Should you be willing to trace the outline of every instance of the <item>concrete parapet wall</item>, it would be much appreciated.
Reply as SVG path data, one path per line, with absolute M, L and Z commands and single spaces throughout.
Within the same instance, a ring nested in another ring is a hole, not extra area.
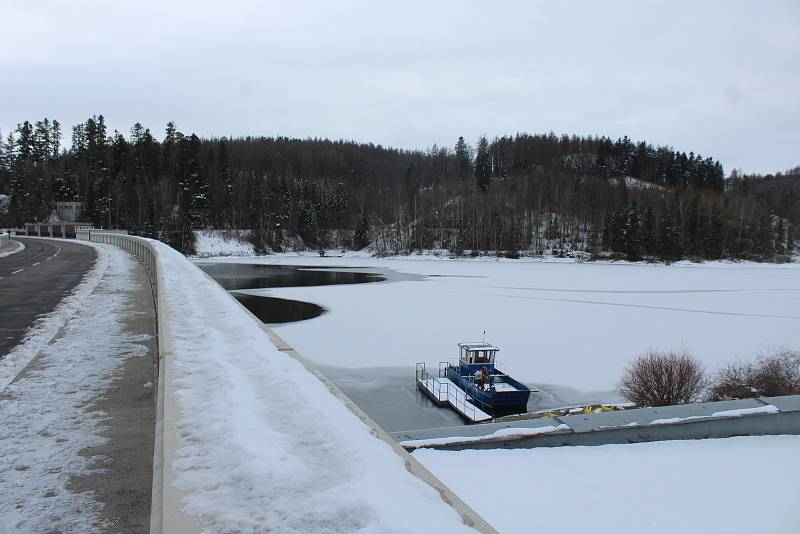
M 391 433 L 408 451 L 423 447 L 447 450 L 550 447 L 557 446 L 588 446 L 674 440 L 721 438 L 737 436 L 800 434 L 800 395 L 702 403 L 654 408 L 646 408 L 594 414 L 583 414 L 477 425 Z M 557 429 L 535 433 L 539 429 Z
M 111 232 L 80 232 L 77 238 L 94 242 L 116 245 L 136 256 L 144 267 L 149 277 L 156 305 L 158 332 L 158 381 L 152 503 L 150 533 L 175 532 L 185 533 L 202 532 L 201 526 L 183 510 L 182 499 L 184 495 L 173 483 L 175 476 L 172 466 L 179 446 L 177 428 L 181 414 L 172 394 L 175 388 L 170 371 L 169 363 L 173 354 L 170 312 L 161 286 L 165 279 L 156 247 L 148 239 Z M 309 362 L 242 307 L 243 311 L 264 330 L 278 350 L 300 362 L 310 372 L 319 378 L 338 399 L 365 424 L 369 427 L 373 435 L 389 444 L 402 459 L 408 471 L 435 489 L 443 501 L 457 511 L 465 524 L 480 532 L 491 533 L 496 532 L 490 525 L 420 463 L 401 447 Z

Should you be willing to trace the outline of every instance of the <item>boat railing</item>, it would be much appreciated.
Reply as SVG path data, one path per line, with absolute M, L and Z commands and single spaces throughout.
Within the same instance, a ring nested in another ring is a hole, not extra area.
M 422 384 L 438 401 L 446 401 L 452 405 L 455 409 L 473 421 L 477 421 L 477 416 L 478 408 L 473 404 L 474 400 L 467 393 L 456 386 L 446 379 L 446 370 L 448 362 L 440 362 L 439 369 L 440 377 L 434 377 L 427 371 L 425 363 L 416 363 L 416 376 L 417 382 Z M 459 390 L 463 393 L 461 395 L 457 394 Z

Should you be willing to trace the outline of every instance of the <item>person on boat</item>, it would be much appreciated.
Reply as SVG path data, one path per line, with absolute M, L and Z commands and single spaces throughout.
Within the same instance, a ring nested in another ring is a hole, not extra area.
M 488 383 L 490 379 L 490 375 L 485 367 L 484 366 L 481 370 L 480 389 L 483 390 L 487 390 L 489 389 L 489 385 Z
M 484 375 L 483 371 L 486 371 L 483 369 L 479 370 L 476 370 L 474 377 L 477 384 L 477 386 L 479 390 L 483 390 L 484 388 Z

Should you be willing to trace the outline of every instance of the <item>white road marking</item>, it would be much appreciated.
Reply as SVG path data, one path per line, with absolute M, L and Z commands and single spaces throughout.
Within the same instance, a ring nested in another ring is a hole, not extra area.
M 36 266 L 40 264 L 42 262 L 37 262 L 33 264 L 32 265 L 32 266 Z
M 54 257 L 52 256 L 48 257 L 47 257 L 45 261 L 48 261 L 52 259 Z
M 22 271 L 24 271 L 24 268 L 23 268 L 16 270 L 10 273 L 12 275 L 16 274 Z

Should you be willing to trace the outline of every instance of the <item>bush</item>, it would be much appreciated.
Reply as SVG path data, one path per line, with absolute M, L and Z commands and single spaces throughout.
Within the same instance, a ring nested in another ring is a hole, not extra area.
M 800 394 L 800 352 L 785 350 L 781 350 L 771 354 L 760 356 L 756 362 L 739 362 L 727 365 L 719 370 L 713 380 L 708 396 L 709 400 L 723 400 L 764 396 L 776 396 Z
M 703 367 L 700 361 L 684 351 L 674 352 L 649 351 L 636 357 L 628 366 L 618 386 L 618 392 L 638 406 L 661 406 L 690 403 L 700 399 L 707 384 Z

